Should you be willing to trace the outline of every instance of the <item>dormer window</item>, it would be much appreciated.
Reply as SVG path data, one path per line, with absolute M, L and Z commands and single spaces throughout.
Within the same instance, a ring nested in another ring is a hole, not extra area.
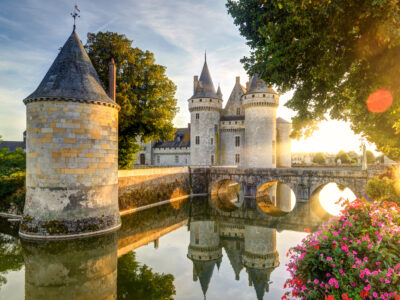
M 202 102 L 202 99 L 200 99 L 199 102 Z
M 210 102 L 212 102 L 212 99 L 210 99 Z

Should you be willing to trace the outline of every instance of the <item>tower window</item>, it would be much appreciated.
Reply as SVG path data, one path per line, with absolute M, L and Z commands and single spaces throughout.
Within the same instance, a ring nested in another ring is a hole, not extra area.
M 199 102 L 202 102 L 202 99 L 200 99 Z
M 263 97 L 266 97 L 265 93 L 264 95 L 263 93 Z
M 199 120 L 200 116 L 200 114 L 198 113 L 196 113 L 195 118 L 197 120 Z
M 201 137 L 197 136 L 195 138 L 195 144 L 199 145 L 200 143 L 200 138 Z
M 235 136 L 235 145 L 236 147 L 240 147 L 240 136 Z
M 214 155 L 211 155 L 211 165 L 214 165 Z
M 253 98 L 256 96 L 253 94 L 252 97 Z
M 238 115 L 240 115 L 240 108 L 237 108 L 236 113 Z
M 216 123 L 214 126 L 214 132 L 217 133 L 218 131 L 218 126 Z
M 235 163 L 240 163 L 240 154 L 235 154 Z
M 213 145 L 213 138 L 210 139 L 210 144 Z
M 212 99 L 210 99 L 210 102 L 212 102 Z
M 179 156 L 176 155 L 175 158 L 175 163 L 179 163 Z

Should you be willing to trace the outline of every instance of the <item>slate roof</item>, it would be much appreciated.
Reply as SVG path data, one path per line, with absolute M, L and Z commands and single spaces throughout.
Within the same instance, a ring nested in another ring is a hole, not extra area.
M 290 124 L 292 122 L 287 121 L 284 119 L 280 117 L 279 116 L 276 120 L 277 123 L 286 123 Z
M 95 70 L 77 34 L 74 30 L 64 45 L 45 76 L 36 90 L 23 101 L 26 103 L 37 98 L 49 98 L 86 100 L 99 101 L 114 104 L 116 103 L 107 95 Z
M 234 86 L 231 93 L 226 105 L 223 111 L 223 114 L 227 114 L 232 113 L 232 110 L 235 111 L 237 107 L 241 107 L 242 103 L 241 104 L 241 99 L 242 95 L 246 93 L 246 89 L 237 81 Z
M 175 133 L 175 135 L 174 140 L 170 141 L 158 141 L 154 146 L 154 148 L 179 148 L 190 147 L 190 129 L 188 128 L 178 128 Z
M 219 99 L 222 99 L 222 95 L 223 97 L 220 86 L 219 84 L 218 87 L 216 95 L 217 95 Z
M 199 279 L 201 287 L 204 297 L 205 298 L 213 272 L 214 268 L 218 261 L 216 260 L 204 261 L 200 261 L 194 260 L 193 263 L 195 272 Z
M 23 141 L 4 141 L 0 143 L 0 149 L 4 148 L 8 148 L 10 152 L 14 151 L 18 148 L 26 149 L 26 143 Z
M 222 121 L 229 121 L 244 120 L 245 118 L 245 116 L 243 115 L 235 115 L 233 116 L 221 116 L 220 119 Z
M 258 74 L 254 74 L 256 75 L 252 76 L 251 81 L 249 88 L 249 90 L 247 90 L 247 94 L 252 93 L 264 92 L 266 93 L 277 94 L 270 88 L 268 88 L 268 87 L 264 81 L 260 78 L 259 78 Z
M 206 60 L 205 60 L 201 74 L 197 86 L 193 95 L 191 98 L 219 98 L 215 90 L 208 67 Z

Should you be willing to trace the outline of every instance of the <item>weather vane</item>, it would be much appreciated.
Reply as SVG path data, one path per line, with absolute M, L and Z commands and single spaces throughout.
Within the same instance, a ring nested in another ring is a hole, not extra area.
M 74 11 L 71 14 L 72 18 L 73 16 L 74 21 L 73 30 L 75 31 L 76 26 L 75 22 L 77 17 L 79 18 L 80 17 L 79 12 L 80 14 L 80 11 L 77 5 L 75 3 L 74 7 Z

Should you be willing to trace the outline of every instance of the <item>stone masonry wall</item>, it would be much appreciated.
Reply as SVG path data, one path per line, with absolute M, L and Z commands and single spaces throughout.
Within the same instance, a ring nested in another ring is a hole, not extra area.
M 118 165 L 117 148 L 118 138 L 117 134 L 118 112 L 116 108 L 95 104 L 60 101 L 42 101 L 27 103 L 27 157 L 26 184 L 27 189 L 24 213 L 27 218 L 22 225 L 22 230 L 34 231 L 40 234 L 41 227 L 47 226 L 46 222 L 66 221 L 66 224 L 52 224 L 63 227 L 53 229 L 62 233 L 68 233 L 75 230 L 79 232 L 85 231 L 85 226 L 89 226 L 92 231 L 120 223 L 118 208 L 116 201 L 118 189 L 117 163 Z M 77 226 L 76 219 L 83 221 L 79 228 L 69 228 L 69 225 Z M 35 224 L 36 219 L 40 220 L 44 224 Z M 48 232 L 49 228 L 43 230 Z
M 119 183 L 119 206 L 120 210 L 138 207 L 146 205 L 189 195 L 190 191 L 189 181 L 189 171 L 188 167 L 177 167 L 175 168 L 154 168 L 144 169 L 122 170 L 118 171 Z

